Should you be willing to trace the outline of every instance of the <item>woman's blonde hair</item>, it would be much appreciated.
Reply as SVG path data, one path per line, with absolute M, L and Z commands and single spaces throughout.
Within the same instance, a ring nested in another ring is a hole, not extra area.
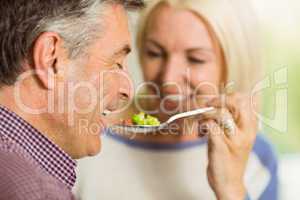
M 148 5 L 142 13 L 139 22 L 137 37 L 137 44 L 139 52 L 140 62 L 141 60 L 141 54 L 146 33 L 147 25 L 152 12 L 163 3 L 179 9 L 186 9 L 198 15 L 209 25 L 209 29 L 213 32 L 218 42 L 223 54 L 227 75 L 226 79 L 228 83 L 233 82 L 235 91 L 244 92 L 249 92 L 254 86 L 261 76 L 262 68 L 261 49 L 259 39 L 259 33 L 254 12 L 251 8 L 249 0 L 167 0 L 150 0 Z

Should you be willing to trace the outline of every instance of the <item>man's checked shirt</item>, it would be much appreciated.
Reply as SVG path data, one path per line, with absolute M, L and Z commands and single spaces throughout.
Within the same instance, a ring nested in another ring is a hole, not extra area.
M 28 123 L 14 113 L 5 108 L 0 106 L 0 200 L 66 200 L 75 199 L 72 194 L 71 189 L 75 183 L 76 177 L 75 170 L 76 162 L 72 159 L 56 145 L 48 139 Z

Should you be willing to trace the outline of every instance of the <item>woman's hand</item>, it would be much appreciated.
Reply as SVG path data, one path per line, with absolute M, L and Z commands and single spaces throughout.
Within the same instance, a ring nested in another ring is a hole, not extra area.
M 257 121 L 253 111 L 250 97 L 247 97 L 239 95 L 232 95 L 226 97 L 223 101 L 218 98 L 207 103 L 207 106 L 213 106 L 217 108 L 217 112 L 207 115 L 200 123 L 199 129 L 200 133 L 208 136 L 208 159 L 209 159 L 207 171 L 208 179 L 209 183 L 219 200 L 244 200 L 246 195 L 246 190 L 244 184 L 244 175 L 249 155 L 252 149 L 256 137 L 257 129 Z

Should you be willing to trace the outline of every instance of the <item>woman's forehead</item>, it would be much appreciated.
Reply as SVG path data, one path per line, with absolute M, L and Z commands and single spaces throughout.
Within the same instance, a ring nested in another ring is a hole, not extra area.
M 192 12 L 188 10 L 179 9 L 166 5 L 161 5 L 155 9 L 149 17 L 148 24 L 146 32 L 146 40 L 154 40 L 162 45 L 174 48 L 196 48 L 201 46 L 203 48 L 212 48 L 213 46 L 211 36 L 208 30 L 206 23 L 198 16 Z

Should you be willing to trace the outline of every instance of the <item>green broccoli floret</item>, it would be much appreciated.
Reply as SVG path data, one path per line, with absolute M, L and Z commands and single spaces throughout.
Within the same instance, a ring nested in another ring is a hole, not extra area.
M 135 125 L 143 125 L 158 126 L 160 125 L 160 121 L 157 118 L 150 115 L 148 115 L 143 112 L 141 112 L 141 113 L 133 115 L 132 120 Z
M 160 121 L 155 117 L 148 115 L 146 119 L 147 123 L 147 125 L 158 126 L 160 125 Z
M 145 113 L 141 112 L 141 113 L 133 115 L 132 120 L 135 125 L 146 125 Z

